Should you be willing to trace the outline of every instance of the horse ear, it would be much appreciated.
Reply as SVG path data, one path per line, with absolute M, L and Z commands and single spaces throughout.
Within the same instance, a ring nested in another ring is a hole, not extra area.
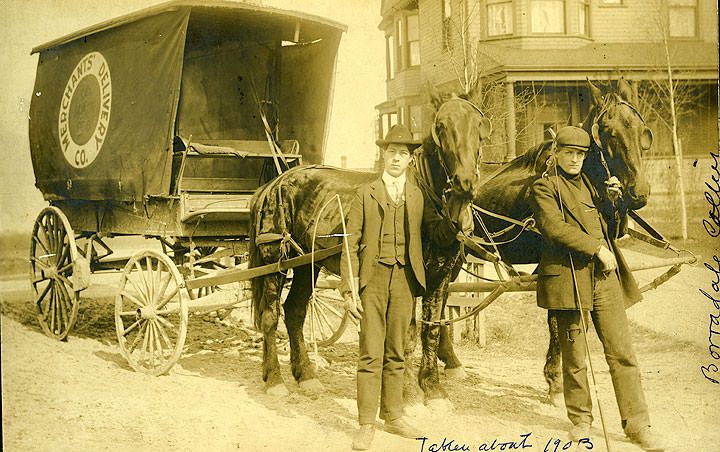
M 651 146 L 653 141 L 653 136 L 652 132 L 649 128 L 645 127 L 641 135 L 640 140 L 641 148 L 642 150 L 646 150 L 650 149 Z
M 492 132 L 492 124 L 491 124 L 489 119 L 484 116 L 480 119 L 480 139 L 484 141 L 489 137 Z
M 594 105 L 602 105 L 603 102 L 601 90 L 588 79 L 588 82 L 591 94 L 592 100 Z
M 623 99 L 627 102 L 632 102 L 633 98 L 633 90 L 630 84 L 622 77 L 618 80 L 618 91 L 622 99 Z
M 598 147 L 602 149 L 601 139 L 600 141 L 599 132 L 599 125 L 596 123 L 594 123 L 591 129 L 591 133 L 593 140 Z

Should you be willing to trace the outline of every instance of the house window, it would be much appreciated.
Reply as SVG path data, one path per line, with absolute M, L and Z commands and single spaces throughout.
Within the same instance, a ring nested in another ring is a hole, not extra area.
M 403 60 L 403 46 L 405 39 L 404 33 L 403 18 L 401 18 L 396 20 L 395 25 L 396 53 L 397 65 L 397 69 L 401 71 L 404 67 Z
M 406 28 L 407 32 L 407 43 L 406 43 L 408 66 L 415 66 L 420 64 L 420 46 L 419 33 L 418 14 L 407 15 L 406 21 L 407 20 Z
M 670 37 L 675 38 L 694 38 L 696 35 L 696 11 L 697 5 L 696 0 L 668 0 L 669 32 Z
M 412 133 L 414 139 L 418 140 L 422 138 L 422 113 L 423 107 L 419 105 L 411 105 L 409 108 L 409 128 Z
M 443 48 L 449 50 L 453 49 L 452 48 L 451 30 L 452 26 L 452 0 L 442 0 L 442 32 Z
M 395 47 L 394 40 L 394 36 L 391 34 L 386 37 L 386 60 L 387 78 L 388 80 L 393 79 L 396 72 Z
M 513 33 L 513 12 L 512 7 L 513 5 L 511 1 L 503 1 L 505 2 L 487 3 L 487 32 L 489 37 L 497 36 L 510 35 Z
M 398 117 L 397 113 L 392 112 L 394 113 L 388 113 L 383 115 L 383 129 L 382 133 L 383 137 L 388 132 L 390 128 L 398 123 Z
M 590 32 L 589 27 L 589 17 L 590 11 L 589 0 L 580 0 L 578 7 L 579 14 L 578 21 L 578 28 L 579 34 L 585 36 L 589 36 Z
M 623 5 L 623 1 L 621 0 L 601 0 L 600 3 L 601 5 L 606 6 L 621 6 Z
M 548 34 L 565 33 L 564 0 L 531 0 L 531 32 L 536 33 Z

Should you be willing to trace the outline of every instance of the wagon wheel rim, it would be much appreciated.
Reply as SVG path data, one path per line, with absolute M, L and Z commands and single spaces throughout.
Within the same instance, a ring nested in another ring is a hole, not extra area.
M 60 209 L 51 206 L 42 210 L 35 221 L 30 246 L 30 280 L 38 322 L 46 335 L 59 340 L 65 340 L 76 322 L 79 308 L 80 292 L 73 289 L 73 266 L 77 259 L 78 253 L 73 231 L 68 219 Z
M 145 250 L 135 254 L 124 267 L 116 295 L 115 312 L 116 331 L 121 352 L 134 370 L 152 375 L 160 375 L 166 373 L 178 360 L 182 352 L 186 337 L 188 318 L 187 294 L 182 277 L 170 258 L 164 254 L 151 250 Z
M 337 291 L 323 290 L 316 290 L 314 295 L 309 299 L 304 328 L 304 336 L 307 342 L 314 342 L 319 346 L 325 347 L 334 344 L 343 334 L 347 326 L 349 319 L 349 315 L 344 306 L 343 300 Z

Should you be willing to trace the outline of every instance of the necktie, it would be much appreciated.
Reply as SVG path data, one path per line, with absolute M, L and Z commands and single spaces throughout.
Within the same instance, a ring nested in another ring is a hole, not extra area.
M 399 183 L 396 181 L 393 182 L 394 193 L 393 195 L 395 204 L 398 204 L 401 200 L 401 191 Z

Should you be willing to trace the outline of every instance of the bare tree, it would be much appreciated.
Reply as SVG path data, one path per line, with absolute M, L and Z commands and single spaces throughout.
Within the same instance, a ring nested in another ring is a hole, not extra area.
M 683 239 L 687 238 L 687 211 L 685 195 L 685 185 L 683 175 L 683 159 L 682 146 L 678 137 L 678 123 L 680 118 L 691 112 L 694 105 L 701 98 L 701 94 L 695 85 L 687 80 L 677 80 L 673 62 L 675 58 L 670 43 L 670 36 L 668 6 L 668 0 L 655 0 L 653 4 L 652 18 L 654 25 L 655 36 L 651 37 L 654 42 L 659 39 L 663 54 L 656 68 L 648 74 L 645 81 L 638 84 L 638 98 L 641 109 L 646 117 L 654 119 L 670 132 L 673 152 L 676 162 L 676 174 L 679 198 L 681 225 L 681 235 Z M 657 73 L 664 74 L 658 78 Z

